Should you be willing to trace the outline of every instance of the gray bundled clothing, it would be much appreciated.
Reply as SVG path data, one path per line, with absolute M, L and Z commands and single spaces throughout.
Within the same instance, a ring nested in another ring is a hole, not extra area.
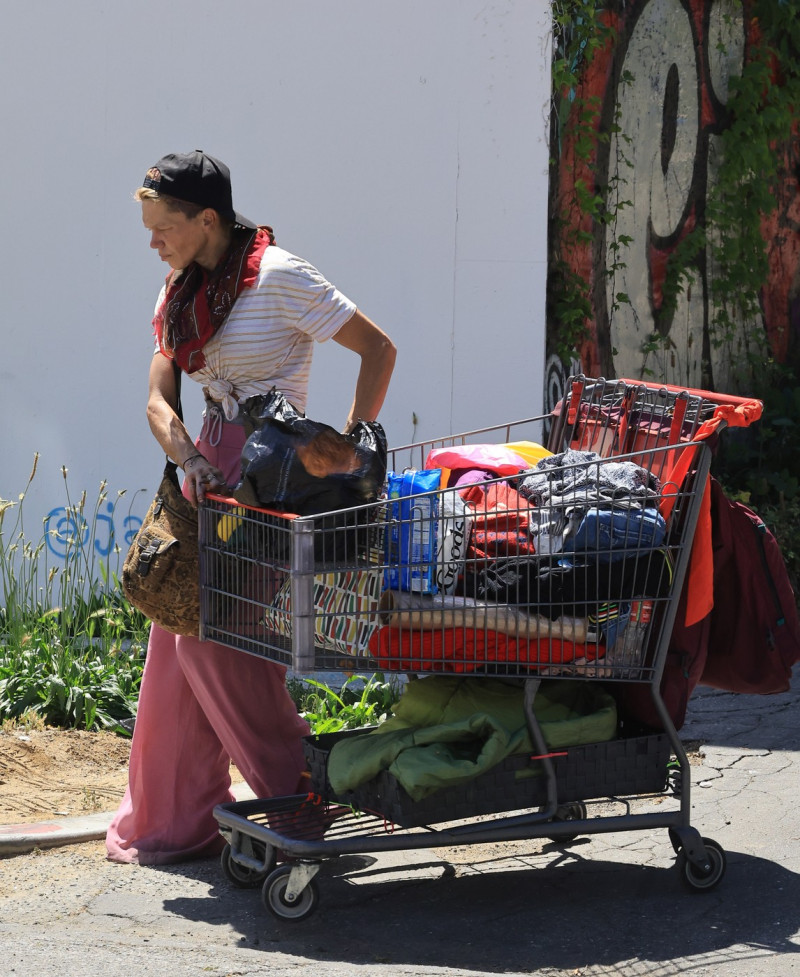
M 519 493 L 538 507 L 531 513 L 530 530 L 535 539 L 537 552 L 541 555 L 561 552 L 567 539 L 576 533 L 588 509 L 598 507 L 638 509 L 657 502 L 661 487 L 658 477 L 631 461 L 616 462 L 605 459 L 595 452 L 568 450 L 540 460 L 518 487 Z
M 658 497 L 660 486 L 659 480 L 647 470 L 630 461 L 616 462 L 601 458 L 596 452 L 568 450 L 540 460 L 530 474 L 524 478 L 518 489 L 523 496 L 539 506 L 585 501 L 595 504 L 605 499 L 610 502 L 632 497 L 640 505 Z

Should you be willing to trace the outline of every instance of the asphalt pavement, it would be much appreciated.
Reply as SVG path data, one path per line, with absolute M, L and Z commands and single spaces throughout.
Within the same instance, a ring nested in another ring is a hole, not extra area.
M 223 977 L 227 975 L 399 975 L 417 977 L 503 974 L 584 977 L 666 977 L 689 974 L 719 977 L 789 977 L 800 972 L 800 666 L 790 692 L 766 697 L 734 695 L 701 688 L 695 692 L 681 737 L 702 755 L 693 770 L 692 824 L 726 850 L 727 872 L 713 891 L 692 893 L 683 885 L 666 829 L 582 835 L 571 841 L 540 840 L 345 856 L 326 862 L 319 876 L 320 906 L 301 922 L 281 922 L 264 909 L 259 890 L 235 888 L 225 878 L 216 859 L 158 868 L 112 865 L 104 860 L 102 815 L 85 828 L 94 832 L 33 849 L 0 831 L 0 957 L 4 974 L 61 977 L 153 975 Z M 669 795 L 646 804 L 674 803 Z

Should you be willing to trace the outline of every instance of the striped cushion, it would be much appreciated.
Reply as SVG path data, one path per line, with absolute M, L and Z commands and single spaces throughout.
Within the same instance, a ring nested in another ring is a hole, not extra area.
M 315 575 L 313 586 L 316 642 L 317 646 L 348 655 L 357 656 L 367 652 L 370 639 L 378 624 L 378 606 L 382 585 L 382 571 L 373 569 L 338 571 Z M 269 607 L 265 610 L 264 623 L 266 627 L 286 637 L 290 637 L 292 632 L 291 580 L 286 580 Z

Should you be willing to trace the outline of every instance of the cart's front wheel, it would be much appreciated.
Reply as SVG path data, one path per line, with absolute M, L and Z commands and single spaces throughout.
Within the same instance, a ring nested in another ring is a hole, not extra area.
M 299 921 L 308 917 L 316 908 L 319 901 L 319 891 L 315 879 L 310 879 L 300 893 L 293 898 L 287 897 L 287 890 L 292 869 L 291 865 L 277 867 L 266 879 L 262 891 L 262 900 L 266 909 L 273 913 L 279 919 L 289 921 Z
M 690 861 L 683 851 L 679 851 L 677 862 L 683 883 L 691 892 L 708 892 L 717 886 L 725 874 L 726 868 L 726 858 L 723 848 L 711 839 L 703 838 L 702 842 L 708 857 L 709 868 L 704 870 Z
M 265 868 L 260 871 L 238 863 L 233 857 L 230 844 L 226 843 L 221 853 L 220 863 L 224 876 L 235 886 L 241 888 L 255 888 L 261 885 L 268 874 L 274 867 L 277 855 L 275 849 L 271 846 L 253 842 L 253 856 L 265 860 Z
M 571 802 L 558 807 L 552 819 L 553 822 L 583 821 L 588 817 L 586 805 L 582 802 Z M 576 832 L 574 833 L 557 835 L 552 840 L 568 844 L 576 840 L 580 833 Z

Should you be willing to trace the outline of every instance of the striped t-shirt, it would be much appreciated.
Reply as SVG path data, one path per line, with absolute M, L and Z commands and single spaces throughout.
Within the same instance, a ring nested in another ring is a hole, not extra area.
M 323 342 L 333 337 L 355 312 L 356 306 L 332 285 L 308 262 L 272 244 L 264 251 L 256 284 L 241 291 L 226 321 L 203 348 L 205 366 L 188 376 L 204 385 L 211 399 L 221 403 L 228 419 L 238 416 L 238 404 L 249 397 L 267 393 L 276 386 L 299 411 L 305 410 L 314 341 Z M 162 289 L 159 306 L 165 297 Z

